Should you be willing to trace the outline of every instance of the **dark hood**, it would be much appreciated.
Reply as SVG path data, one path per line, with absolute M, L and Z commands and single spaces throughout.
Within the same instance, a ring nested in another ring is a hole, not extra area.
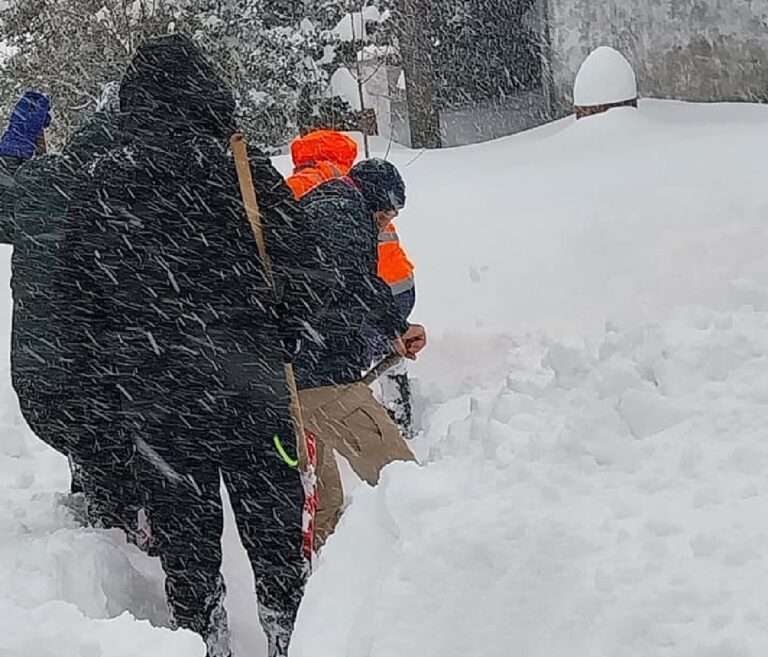
M 126 134 L 160 137 L 177 134 L 203 134 L 227 139 L 234 130 L 235 101 L 231 88 L 218 74 L 203 53 L 189 38 L 179 35 L 172 35 L 148 40 L 138 48 L 120 84 L 121 125 Z

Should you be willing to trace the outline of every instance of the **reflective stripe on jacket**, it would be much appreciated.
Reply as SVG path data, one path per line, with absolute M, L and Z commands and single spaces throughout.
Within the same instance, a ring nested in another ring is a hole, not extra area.
M 379 235 L 378 251 L 379 253 L 378 274 L 391 288 L 394 296 L 412 289 L 415 285 L 414 272 L 414 266 L 401 246 L 395 225 L 391 222 Z

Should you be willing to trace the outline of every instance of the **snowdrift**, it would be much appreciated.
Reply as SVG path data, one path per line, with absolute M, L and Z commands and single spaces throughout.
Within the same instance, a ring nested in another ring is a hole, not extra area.
M 391 465 L 377 490 L 360 487 L 308 588 L 292 653 L 293 657 L 508 657 L 762 656 L 768 653 L 764 591 L 768 585 L 764 545 L 768 532 L 768 445 L 768 320 L 766 267 L 768 200 L 764 156 L 768 111 L 763 107 L 644 102 L 639 111 L 619 110 L 574 124 L 571 120 L 495 143 L 421 156 L 404 168 L 411 184 L 409 206 L 398 224 L 419 268 L 419 317 L 443 334 L 416 367 L 426 431 L 418 446 L 425 466 Z M 393 158 L 404 164 L 415 155 L 393 153 Z
M 409 185 L 409 205 L 397 225 L 418 266 L 419 314 L 435 331 L 468 333 L 544 331 L 559 336 L 598 334 L 607 318 L 623 324 L 655 321 L 680 305 L 703 304 L 723 309 L 747 302 L 764 309 L 768 287 L 766 221 L 768 205 L 765 182 L 768 178 L 768 108 L 748 105 L 703 106 L 645 101 L 640 110 L 622 109 L 575 123 L 572 118 L 527 134 L 488 144 L 420 155 L 393 151 L 392 160 L 403 166 Z
M 439 431 L 426 466 L 392 465 L 378 489 L 360 489 L 309 588 L 297 634 L 294 657 L 368 656 L 481 657 L 604 655 L 608 657 L 765 655 L 768 647 L 762 591 L 768 586 L 768 563 L 763 546 L 768 535 L 768 445 L 764 439 L 768 420 L 768 314 L 747 307 L 737 312 L 681 311 L 666 322 L 627 332 L 611 330 L 599 344 L 578 349 L 547 340 L 524 339 L 504 354 L 508 371 L 505 380 L 466 396 L 464 414 L 457 414 L 446 435 Z

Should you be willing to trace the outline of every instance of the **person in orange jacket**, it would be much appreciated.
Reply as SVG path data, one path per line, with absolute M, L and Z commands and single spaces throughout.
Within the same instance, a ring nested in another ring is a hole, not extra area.
M 358 155 L 357 143 L 349 136 L 333 130 L 316 130 L 294 140 L 290 146 L 295 172 L 286 180 L 298 201 L 323 183 L 333 179 L 347 176 Z M 403 318 L 407 319 L 414 309 L 416 298 L 415 290 L 414 267 L 401 245 L 394 223 L 380 226 L 378 245 L 378 275 L 390 286 Z M 404 362 L 385 373 L 380 379 L 382 403 L 407 439 L 415 435 L 412 419 L 411 391 L 406 366 Z M 371 361 L 379 360 L 388 354 L 389 342 L 376 335 L 371 340 Z

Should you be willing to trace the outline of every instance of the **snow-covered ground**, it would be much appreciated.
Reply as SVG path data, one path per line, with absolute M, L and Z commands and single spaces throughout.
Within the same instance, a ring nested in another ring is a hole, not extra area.
M 768 216 L 768 108 L 752 105 L 700 105 L 646 101 L 639 111 L 619 110 L 580 122 L 564 121 L 493 143 L 424 154 L 393 146 L 389 157 L 403 168 L 409 185 L 409 204 L 397 226 L 418 268 L 419 305 L 415 316 L 431 330 L 432 344 L 414 369 L 423 433 L 416 446 L 424 465 L 393 465 L 378 488 L 360 487 L 307 590 L 292 653 L 296 657 L 587 657 L 764 657 L 768 652 L 768 565 L 765 548 L 768 532 Z M 2 439 L 0 447 L 0 657 L 78 657 L 151 655 L 203 657 L 197 638 L 133 621 L 131 616 L 165 624 L 158 566 L 110 534 L 79 529 L 54 498 L 67 482 L 64 463 L 35 442 L 19 419 L 4 353 L 0 363 Z M 240 657 L 262 655 L 246 566 L 231 528 L 225 540 L 230 603 Z M 7 344 L 8 316 L 0 328 Z

